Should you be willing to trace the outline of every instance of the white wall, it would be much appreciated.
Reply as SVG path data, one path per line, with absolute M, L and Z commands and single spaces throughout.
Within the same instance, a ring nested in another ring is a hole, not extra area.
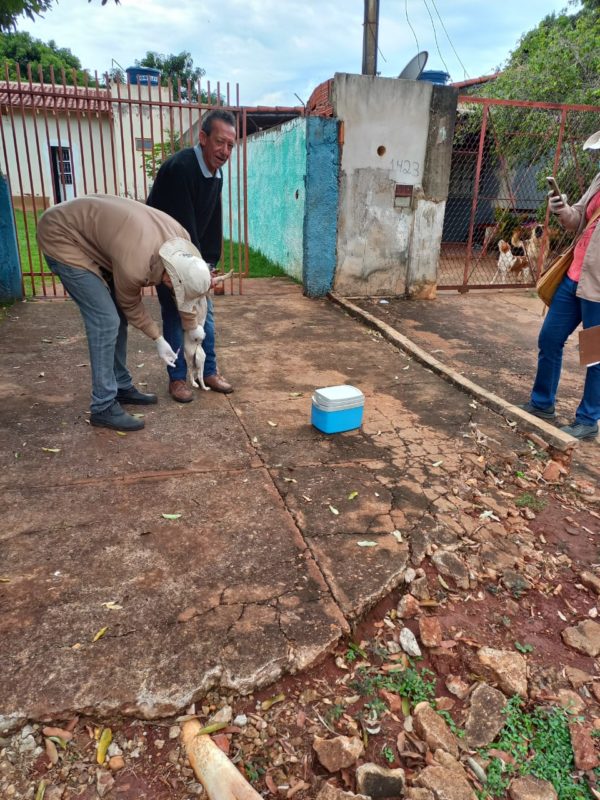
M 432 91 L 432 83 L 336 73 L 333 86 L 334 115 L 343 122 L 339 212 L 335 290 L 346 295 L 402 294 L 405 288 L 414 221 L 413 205 L 410 200 L 395 200 L 396 184 L 410 185 L 419 195 L 425 169 Z

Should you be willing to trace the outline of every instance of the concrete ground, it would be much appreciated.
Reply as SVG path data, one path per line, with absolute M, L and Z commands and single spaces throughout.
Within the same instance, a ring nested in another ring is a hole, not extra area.
M 305 299 L 296 284 L 273 279 L 245 283 L 245 295 L 215 298 L 221 370 L 237 387 L 231 396 L 200 392 L 189 406 L 170 402 L 164 371 L 149 340 L 132 330 L 128 360 L 137 386 L 159 393 L 159 405 L 144 408 L 146 430 L 126 436 L 88 426 L 89 369 L 86 342 L 76 307 L 68 300 L 22 303 L 9 309 L 0 325 L 1 487 L 4 500 L 0 538 L 0 635 L 3 653 L 0 689 L 0 730 L 26 719 L 55 719 L 78 713 L 121 713 L 149 718 L 175 713 L 214 687 L 244 692 L 311 664 L 336 643 L 349 624 L 402 580 L 411 547 L 414 554 L 434 513 L 450 507 L 444 496 L 466 466 L 477 462 L 481 441 L 508 459 L 523 447 L 523 440 L 505 420 L 426 369 L 328 301 Z M 367 397 L 362 430 L 328 437 L 310 426 L 310 402 L 313 389 L 346 381 L 360 387 Z M 406 316 L 407 324 L 422 332 L 423 324 Z M 444 314 L 445 302 L 426 306 Z M 146 299 L 157 316 L 156 300 Z

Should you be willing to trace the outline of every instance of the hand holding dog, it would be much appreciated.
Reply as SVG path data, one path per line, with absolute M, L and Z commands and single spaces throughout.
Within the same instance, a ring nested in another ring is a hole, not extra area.
M 566 207 L 567 203 L 567 194 L 561 194 L 560 196 L 554 195 L 551 191 L 548 194 L 548 202 L 550 209 L 551 213 L 557 214 Z
M 156 341 L 157 352 L 160 358 L 169 366 L 174 367 L 176 363 L 177 356 L 179 351 L 175 352 L 173 350 L 167 341 L 161 336 Z

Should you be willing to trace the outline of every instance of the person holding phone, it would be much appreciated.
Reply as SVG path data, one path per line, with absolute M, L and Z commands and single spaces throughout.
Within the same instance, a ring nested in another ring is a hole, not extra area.
M 549 178 L 550 191 L 548 195 L 548 203 L 551 211 L 565 230 L 574 231 L 578 237 L 570 267 L 554 295 L 539 335 L 538 345 L 539 350 L 537 371 L 529 401 L 519 407 L 542 419 L 551 421 L 556 418 L 555 401 L 561 373 L 563 349 L 568 338 L 582 322 L 584 329 L 600 325 L 600 171 L 594 178 L 584 195 L 572 206 L 568 205 L 566 195 L 561 193 L 554 178 Z M 598 421 L 600 417 L 600 364 L 587 367 L 583 395 L 572 423 L 560 429 L 578 439 L 590 439 L 598 436 Z M 583 149 L 600 151 L 600 130 L 584 142 Z

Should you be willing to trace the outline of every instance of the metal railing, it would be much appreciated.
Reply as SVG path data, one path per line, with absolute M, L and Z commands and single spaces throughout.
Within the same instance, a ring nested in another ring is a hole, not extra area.
M 49 80 L 45 80 L 40 69 L 36 82 L 29 67 L 25 77 L 17 67 L 11 78 L 5 63 L 4 80 L 0 80 L 0 169 L 7 177 L 12 198 L 22 269 L 23 293 L 28 296 L 61 297 L 65 295 L 59 281 L 49 271 L 36 244 L 37 220 L 46 208 L 56 203 L 89 193 L 106 193 L 145 201 L 157 169 L 165 158 L 180 149 L 197 143 L 203 114 L 215 107 L 230 111 L 236 119 L 237 157 L 224 167 L 224 200 L 223 217 L 224 245 L 221 264 L 235 273 L 228 287 L 242 292 L 242 279 L 248 275 L 247 170 L 246 153 L 247 115 L 252 109 L 240 107 L 238 84 L 233 91 L 229 84 L 173 84 L 170 79 L 165 86 L 122 83 L 109 80 L 108 76 L 87 78 L 79 86 L 75 70 L 69 75 L 62 71 L 59 80 L 51 68 Z

